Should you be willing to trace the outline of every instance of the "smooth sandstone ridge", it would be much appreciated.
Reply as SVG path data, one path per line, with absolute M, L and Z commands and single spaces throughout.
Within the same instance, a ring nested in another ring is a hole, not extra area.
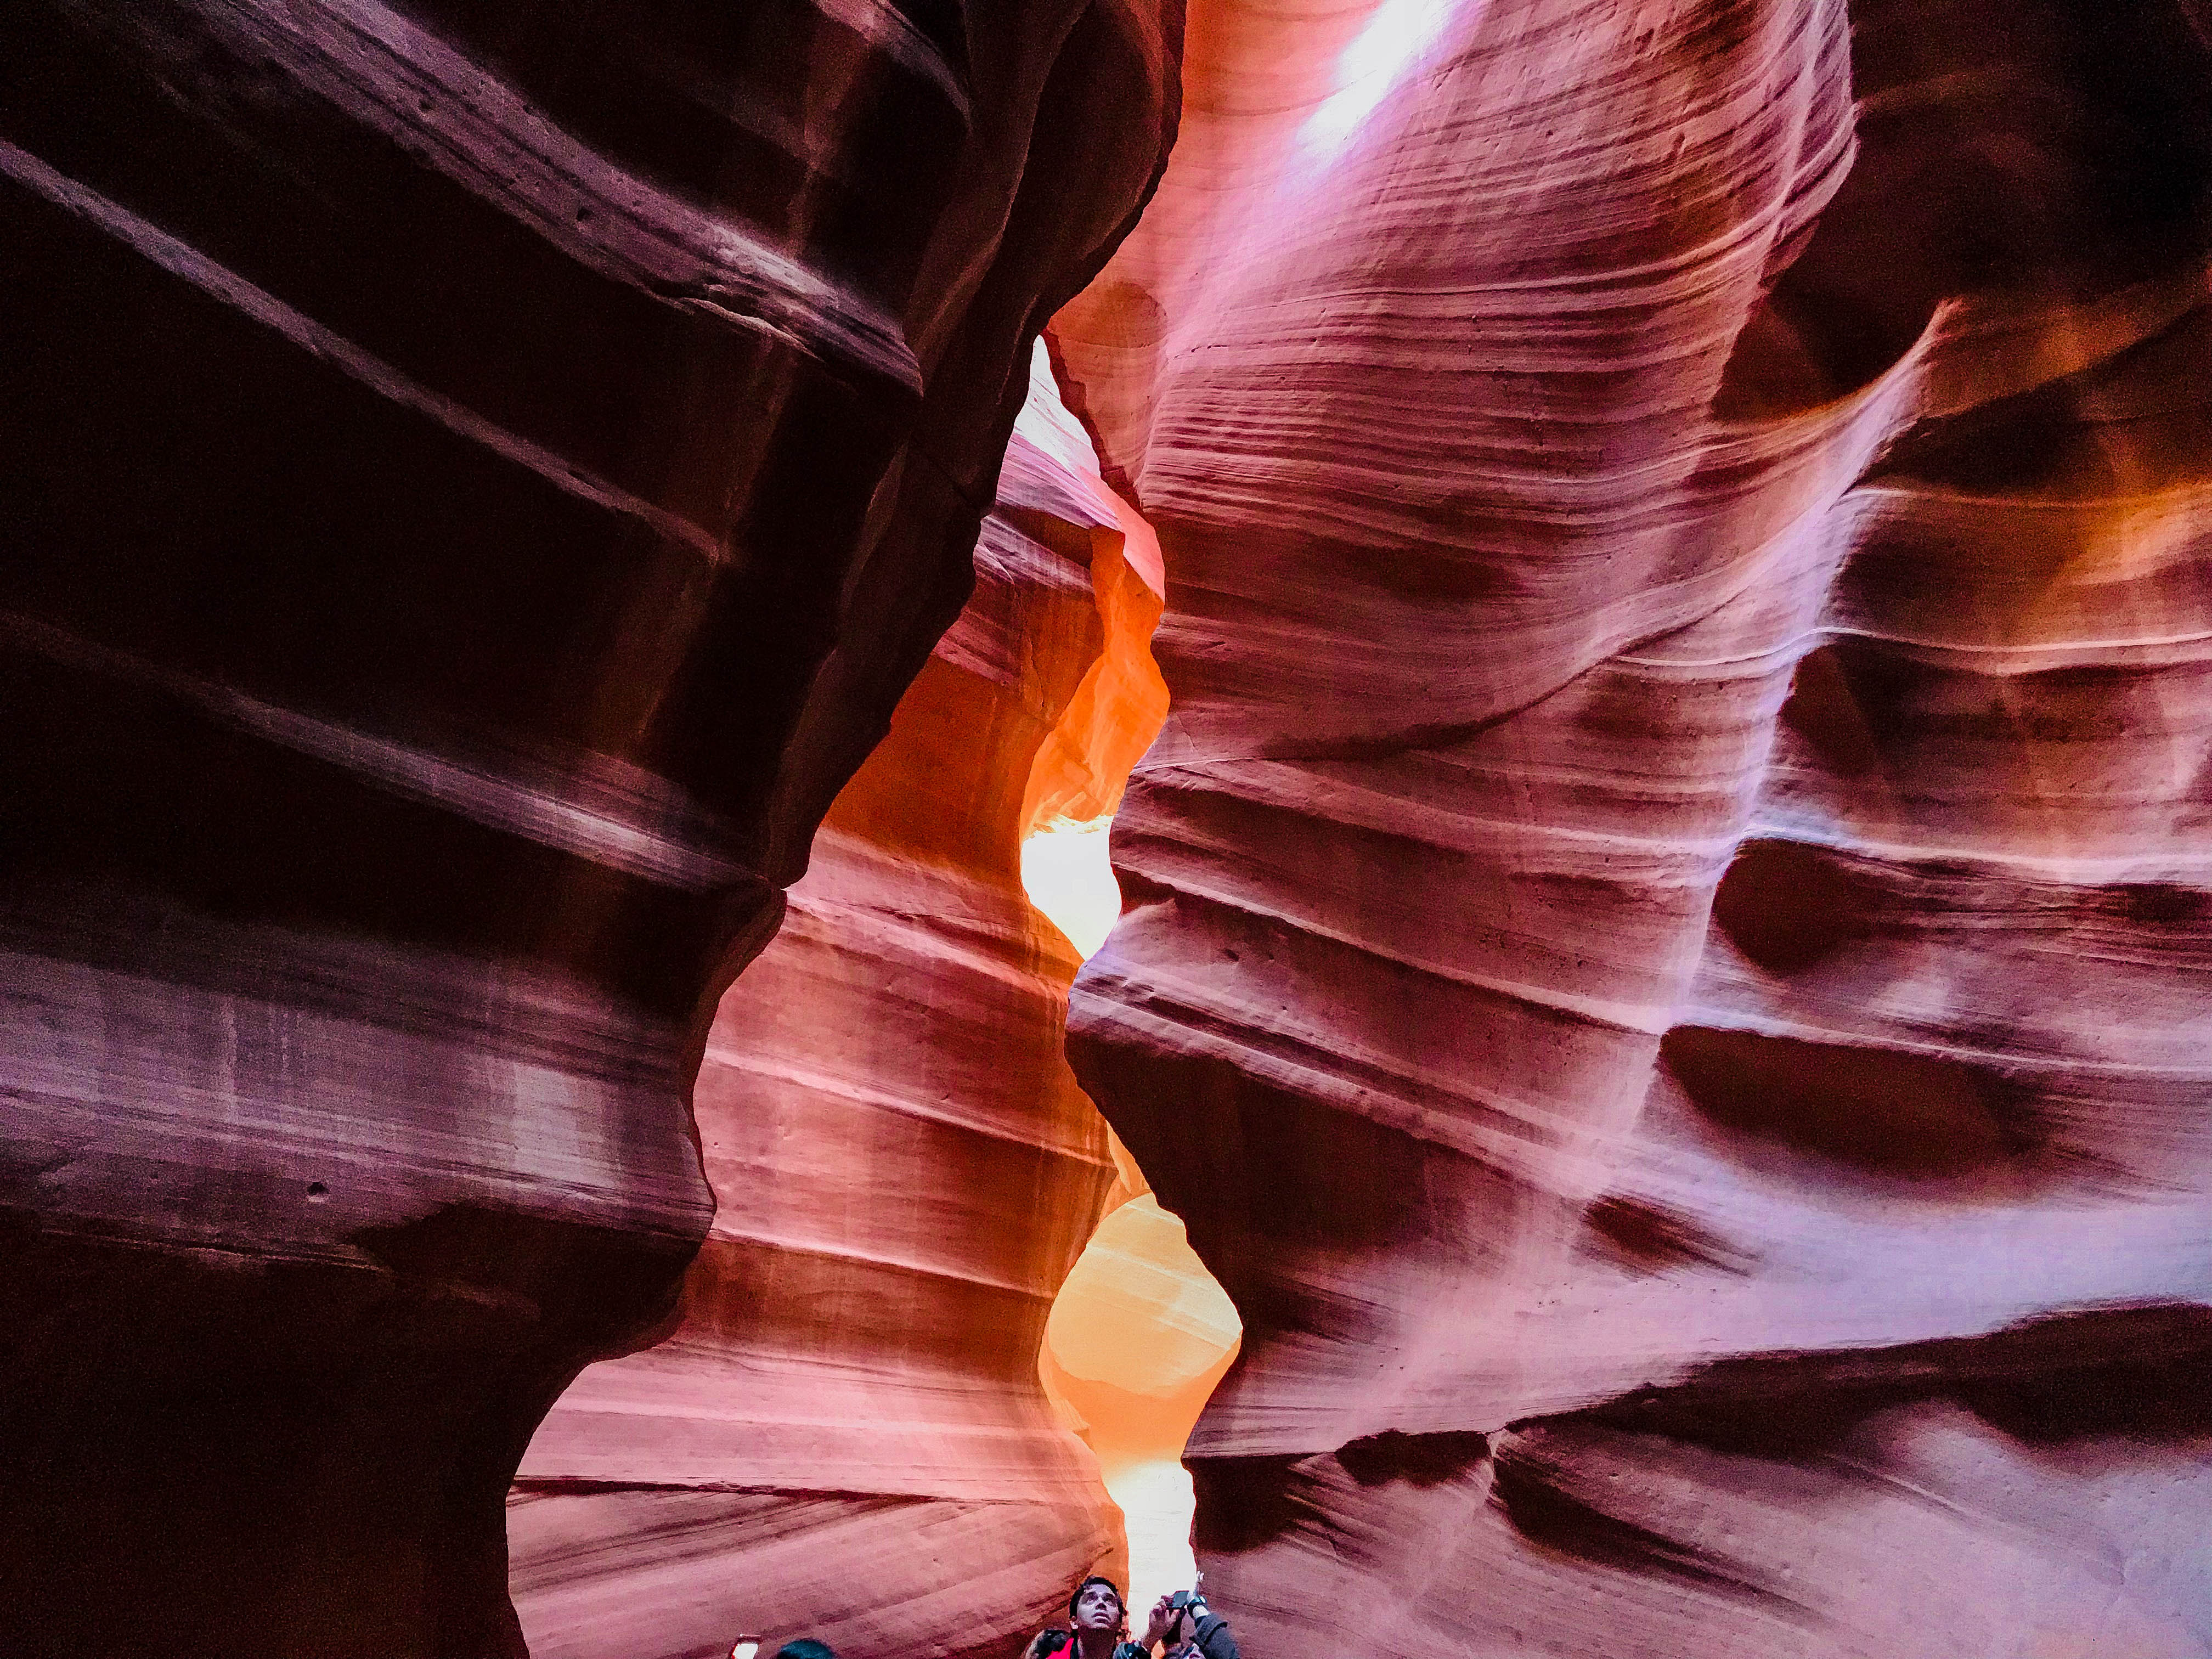
M 486 0 L 27 0 L 0 21 L 0 1650 L 15 1656 L 480 1656 L 525 1650 L 507 1588 L 506 1494 L 539 1419 L 582 1365 L 662 1334 L 713 1212 L 690 1085 L 720 993 L 772 933 L 819 821 L 961 608 L 1041 325 L 1097 268 L 1155 182 L 1174 129 L 1179 12 L 1132 0 L 805 0 L 553 7 Z M 1028 1310 L 1086 1226 L 1097 1151 L 1062 1121 L 1066 1084 L 1034 1136 L 959 1171 L 1065 1188 L 1069 1211 L 950 1297 L 1003 1345 L 1024 1339 L 981 1304 L 1002 1267 L 1008 1305 Z M 1072 1465 L 1001 1401 L 975 1415 L 1030 1490 L 1066 1489 Z M 707 1160 L 763 1158 L 773 1115 L 715 1127 L 740 1088 L 719 1059 L 705 1085 Z M 708 1273 L 761 1273 L 738 1233 L 823 1224 L 798 1193 L 717 1236 Z M 833 1345 L 864 1346 L 869 1287 L 823 1259 Z M 974 1209 L 991 1192 L 946 1180 L 876 1203 Z M 1070 1541 L 1097 1530 L 1079 1495 L 1060 1518 Z M 712 1460 L 674 1448 L 682 1480 Z
M 1071 1584 L 1096 1569 L 1126 1577 L 1121 1528 L 1091 1455 L 1049 1407 L 1036 1370 L 1048 1314 L 1117 1181 L 1103 1120 L 1077 1087 L 1060 1052 L 1066 992 L 1080 958 L 1024 894 L 1019 848 L 1040 808 L 1074 802 L 1109 811 L 1165 707 L 1146 647 L 1160 602 L 1146 578 L 1143 524 L 1100 483 L 1086 436 L 1060 407 L 1042 354 L 977 554 L 975 592 L 897 707 L 890 732 L 832 805 L 778 936 L 725 995 L 708 1041 L 694 1102 L 715 1219 L 685 1279 L 677 1328 L 655 1347 L 587 1369 L 550 1413 L 524 1457 L 508 1512 L 515 1602 L 535 1659 L 670 1659 L 726 1651 L 738 1632 L 824 1639 L 840 1652 L 1004 1656 L 1056 1613 Z
M 1054 329 L 1073 396 L 1162 540 L 1170 602 L 1156 646 L 1174 706 L 1115 822 L 1124 919 L 1076 984 L 1069 1044 L 1077 1073 L 1237 1304 L 1244 1347 L 1193 1437 L 1200 1559 L 1248 1653 L 1741 1658 L 2176 1659 L 2212 1652 L 2212 307 L 2206 304 L 2212 34 L 2202 6 L 1926 0 L 1383 0 L 1301 18 L 1237 0 L 1201 0 L 1188 18 L 1184 137 L 1139 232 Z

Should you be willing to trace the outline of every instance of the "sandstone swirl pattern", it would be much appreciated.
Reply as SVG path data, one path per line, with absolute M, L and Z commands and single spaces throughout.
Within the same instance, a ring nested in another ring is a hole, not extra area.
M 889 734 L 836 801 L 780 933 L 725 996 L 706 1047 L 694 1108 L 717 1210 L 670 1337 L 648 1351 L 589 1368 L 554 1408 L 525 1456 L 509 1510 L 516 1607 L 536 1659 L 634 1659 L 723 1652 L 738 1631 L 824 1638 L 842 1652 L 1003 1656 L 1047 1620 L 1074 1582 L 1097 1567 L 1123 1572 L 1121 1532 L 1093 1459 L 1047 1407 L 1036 1361 L 1053 1297 L 1089 1237 L 1115 1176 L 1104 1126 L 1061 1056 L 1065 1000 L 1079 958 L 1024 896 L 1019 847 L 1041 801 L 1109 809 L 1163 712 L 1146 641 L 1158 614 L 1141 526 L 1098 481 L 1084 432 L 1059 408 L 1042 357 L 977 554 L 977 590 L 900 704 Z
M 1084 410 L 1163 538 L 1170 601 L 1157 649 L 1176 701 L 1115 827 L 1128 914 L 1077 983 L 1069 1043 L 1078 1072 L 1240 1308 L 1245 1347 L 1194 1439 L 1208 1578 L 1255 1653 L 2200 1656 L 2212 1647 L 2201 1519 L 2212 1494 L 2212 410 L 2206 267 L 2212 76 L 2203 10 L 2169 3 L 1394 0 L 1334 14 L 1304 46 L 1237 3 L 1193 11 L 1186 137 L 1144 228 L 1055 329 Z
M 1156 179 L 1175 123 L 1178 16 L 1123 0 L 793 0 L 556 6 L 461 0 L 24 0 L 0 20 L 0 1651 L 35 1655 L 472 1656 L 522 1650 L 507 1589 L 504 1496 L 538 1419 L 586 1361 L 638 1344 L 667 1316 L 711 1213 L 688 1103 L 719 994 L 773 932 L 818 821 L 960 608 L 1039 326 L 1097 267 Z

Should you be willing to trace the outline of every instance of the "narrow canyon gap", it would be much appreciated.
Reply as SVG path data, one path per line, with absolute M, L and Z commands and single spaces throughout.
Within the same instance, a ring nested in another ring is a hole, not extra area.
M 711 1659 L 742 1626 L 876 1653 L 1009 1659 L 1085 1570 L 1124 1571 L 1103 1486 L 1165 1412 L 1195 1413 L 1196 1559 L 1251 1659 L 2208 1659 L 2212 1636 L 2212 11 L 2203 0 L 18 0 L 0 30 L 0 1651 L 29 1654 Z M 1101 1307 L 1135 1308 L 1182 1232 L 1231 1299 L 1186 1305 L 1150 1396 L 1117 1399 Z M 1085 966 L 1023 892 L 1109 813 L 1125 913 Z
M 887 736 L 831 806 L 781 932 L 721 999 L 694 1097 L 715 1220 L 685 1279 L 677 1328 L 653 1348 L 588 1368 L 554 1407 L 524 1457 L 508 1512 L 516 1607 L 536 1659 L 678 1659 L 726 1653 L 737 1632 L 824 1639 L 841 1652 L 1006 1656 L 1060 1611 L 1070 1585 L 1095 1569 L 1125 1576 L 1121 1528 L 1093 1459 L 1041 1388 L 1037 1360 L 1053 1300 L 1108 1201 L 1127 1195 L 1103 1125 L 1061 1056 L 1066 999 L 1079 957 L 1024 893 L 1022 850 L 1032 828 L 1107 815 L 1165 708 L 1147 646 L 1160 611 L 1157 553 L 1142 523 L 1098 478 L 1090 439 L 1060 405 L 1041 348 L 976 556 L 976 591 L 898 705 Z

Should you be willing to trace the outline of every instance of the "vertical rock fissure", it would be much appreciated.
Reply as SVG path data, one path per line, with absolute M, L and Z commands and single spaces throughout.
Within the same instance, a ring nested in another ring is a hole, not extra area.
M 1038 1356 L 1039 1375 L 1056 1409 L 1092 1450 L 1121 1520 L 1126 1553 L 1113 1567 L 1135 1609 L 1193 1581 L 1190 1536 L 1194 1497 L 1181 1455 L 1200 1412 L 1233 1358 L 1241 1329 L 1232 1304 L 1188 1243 L 1180 1219 L 1161 1207 L 1132 1157 L 1107 1130 L 1118 1175 L 1096 1231 L 1056 1297 Z M 1157 543 L 1141 515 L 1118 494 L 1102 489 L 1097 497 L 1117 525 L 1093 531 L 1092 576 L 1107 633 L 1104 652 L 1060 725 L 1039 753 L 1024 802 L 1024 887 L 1086 959 L 1103 946 L 1121 911 L 1121 894 L 1108 858 L 1108 836 L 1130 770 L 1168 713 L 1166 690 L 1150 653 L 1165 587 Z M 1092 434 L 1068 421 L 1058 441 L 1096 472 Z
M 1101 483 L 1085 435 L 1062 409 L 1040 349 L 975 555 L 976 591 L 899 704 L 888 734 L 831 806 L 781 931 L 722 1000 L 702 1060 L 694 1108 L 717 1212 L 670 1334 L 652 1348 L 589 1369 L 554 1408 L 529 1449 L 509 1509 L 516 1606 L 538 1659 L 703 1652 L 742 1628 L 779 1641 L 810 1634 L 842 1650 L 1004 1657 L 1086 1571 L 1122 1565 L 1117 1517 L 1091 1456 L 1048 1403 L 1036 1366 L 1054 1295 L 1084 1249 L 1115 1172 L 1104 1127 L 1060 1054 L 1066 995 L 1080 957 L 1024 893 L 1023 858 L 1033 824 L 1111 811 L 1126 769 L 1157 727 L 1163 694 L 1146 646 L 1160 601 L 1146 577 L 1145 527 Z

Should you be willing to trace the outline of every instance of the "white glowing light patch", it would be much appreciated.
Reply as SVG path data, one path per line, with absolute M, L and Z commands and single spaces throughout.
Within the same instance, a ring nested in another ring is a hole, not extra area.
M 1132 1626 L 1141 1635 L 1145 1620 L 1158 1596 L 1193 1587 L 1197 1569 L 1190 1539 L 1194 1511 L 1193 1477 L 1178 1459 L 1172 1459 L 1125 1464 L 1103 1469 L 1103 1480 L 1109 1496 L 1123 1513 L 1129 1557 L 1129 1606 Z
M 1435 44 L 1451 15 L 1454 0 L 1384 0 L 1338 60 L 1336 89 L 1299 128 L 1299 144 L 1309 151 L 1328 154 L 1339 150 L 1398 82 L 1407 70 Z
M 1031 903 L 1055 924 L 1086 960 L 1097 952 L 1120 916 L 1121 896 L 1108 858 L 1109 816 L 1086 822 L 1062 820 L 1044 827 L 1024 842 L 1021 854 L 1021 879 Z

